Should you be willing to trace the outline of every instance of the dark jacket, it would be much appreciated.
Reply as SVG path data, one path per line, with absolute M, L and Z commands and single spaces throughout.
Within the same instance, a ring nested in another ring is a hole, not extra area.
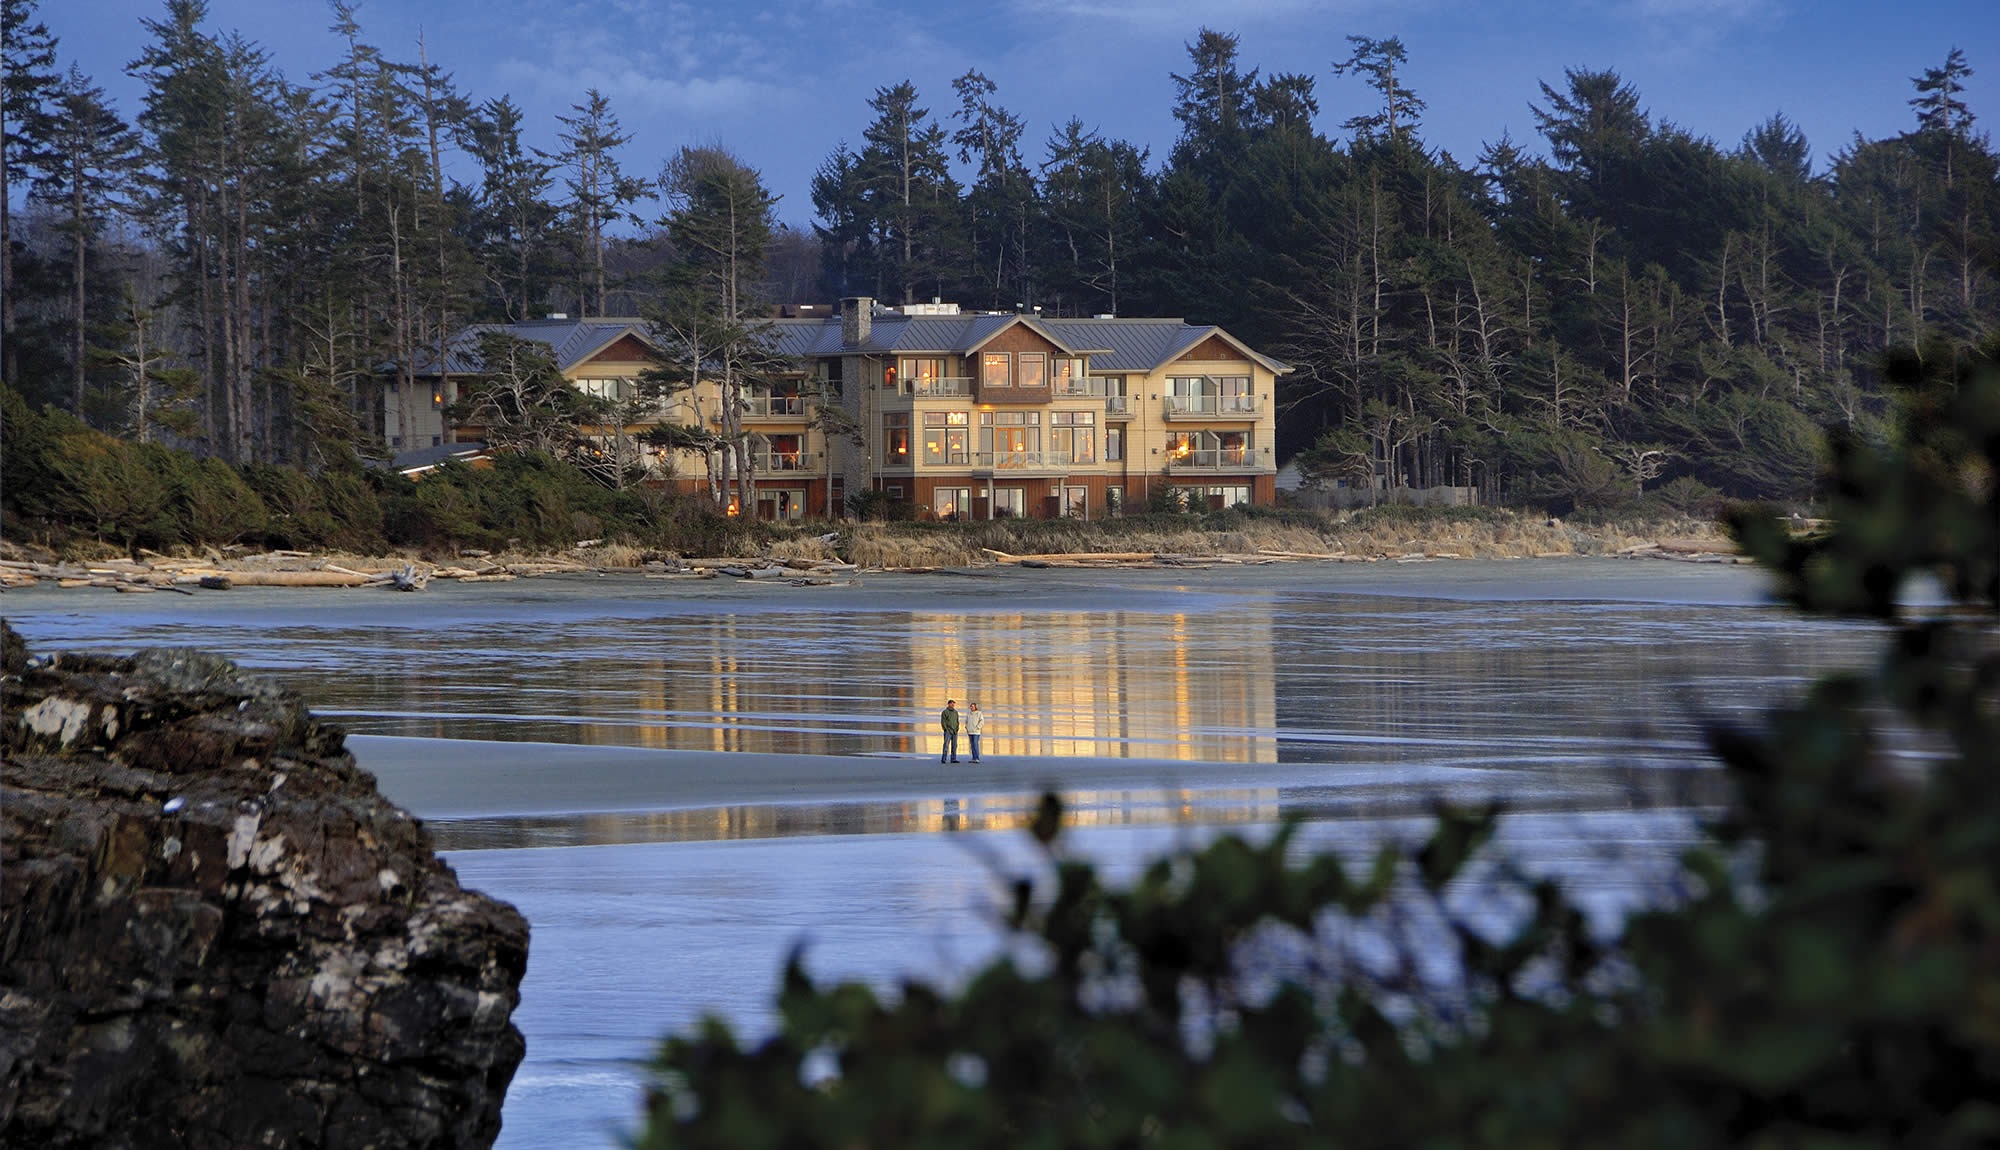
M 960 728 L 960 721 L 959 712 L 953 707 L 948 706 L 941 713 L 939 719 L 942 730 L 948 733 L 957 733 Z

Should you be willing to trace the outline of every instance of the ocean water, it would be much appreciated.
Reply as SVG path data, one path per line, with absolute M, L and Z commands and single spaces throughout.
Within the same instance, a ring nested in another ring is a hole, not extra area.
M 1720 782 L 1703 753 L 1702 724 L 1741 718 L 1827 669 L 1868 660 L 1876 637 L 1866 626 L 1800 619 L 1768 605 L 1751 568 L 1646 561 L 1556 560 L 1368 565 L 1296 564 L 1181 571 L 981 571 L 935 576 L 866 576 L 861 587 L 795 588 L 759 584 L 578 577 L 433 588 L 422 595 L 257 589 L 194 597 L 10 591 L 0 605 L 36 649 L 197 645 L 222 651 L 293 686 L 351 731 L 363 766 L 377 760 L 385 791 L 425 817 L 467 884 L 518 904 L 535 929 L 519 1021 L 530 1045 L 507 1105 L 503 1147 L 610 1145 L 638 1111 L 640 1064 L 660 1036 L 712 1011 L 752 1036 L 764 1031 L 782 958 L 799 945 L 816 977 L 864 979 L 888 990 L 904 977 L 957 977 L 994 953 L 996 873 L 1037 865 L 1021 825 L 1043 778 L 1057 779 L 1074 800 L 1070 843 L 1120 873 L 1175 842 L 1232 829 L 1255 835 L 1298 816 L 1314 844 L 1361 852 L 1385 836 L 1419 834 L 1432 797 L 1501 798 L 1513 809 L 1500 845 L 1529 868 L 1561 876 L 1606 919 L 1654 896 Z M 934 716 L 948 695 L 987 711 L 986 766 L 939 769 Z

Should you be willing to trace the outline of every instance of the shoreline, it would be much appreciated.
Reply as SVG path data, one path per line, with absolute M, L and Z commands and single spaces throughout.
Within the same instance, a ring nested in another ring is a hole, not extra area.
M 559 552 L 501 552 L 467 549 L 443 560 L 412 553 L 385 555 L 230 548 L 171 555 L 141 549 L 126 557 L 57 556 L 11 544 L 0 545 L 0 590 L 51 584 L 63 589 L 105 589 L 125 593 L 226 591 L 242 587 L 423 590 L 431 581 L 485 583 L 555 575 L 635 574 L 659 580 L 733 578 L 823 587 L 878 573 L 924 574 L 1008 567 L 1032 569 L 1179 569 L 1309 563 L 1396 563 L 1514 559 L 1619 558 L 1726 564 L 1750 562 L 1713 525 L 1684 523 L 1633 533 L 1617 527 L 1580 528 L 1511 514 L 1415 523 L 1393 521 L 1350 530 L 1351 520 L 1316 527 L 1258 520 L 1238 530 L 1124 530 L 1093 523 L 1037 527 L 1017 540 L 1024 527 L 1004 521 L 954 527 L 855 523 L 822 534 L 775 540 L 753 555 L 685 556 L 596 540 Z

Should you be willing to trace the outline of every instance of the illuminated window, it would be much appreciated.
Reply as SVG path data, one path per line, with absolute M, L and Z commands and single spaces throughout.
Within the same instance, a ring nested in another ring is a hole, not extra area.
M 939 519 L 954 520 L 970 517 L 971 504 L 969 488 L 961 488 L 940 487 L 933 490 L 933 510 Z
M 1058 394 L 1091 394 L 1091 382 L 1086 371 L 1086 361 L 1080 358 L 1059 357 L 1053 360 L 1052 383 L 1054 391 Z
M 1005 388 L 1012 386 L 1012 375 L 1011 356 L 1004 352 L 986 352 L 981 355 L 981 386 L 989 388 Z
M 911 442 L 911 418 L 908 412 L 886 413 L 882 416 L 884 451 L 884 464 L 890 466 L 907 466 L 913 462 L 910 456 Z
M 1023 388 L 1043 389 L 1049 387 L 1048 364 L 1048 356 L 1042 353 L 1022 353 L 1017 357 L 1016 386 Z
M 1059 411 L 1051 414 L 1050 446 L 1052 451 L 1066 458 L 1072 463 L 1087 464 L 1096 462 L 1095 445 L 1095 412 L 1067 412 Z
M 969 413 L 964 411 L 924 413 L 924 440 L 923 461 L 927 466 L 962 465 L 969 463 Z
M 980 452 L 991 455 L 996 467 L 1021 467 L 1029 464 L 1031 455 L 1040 451 L 1040 411 L 985 411 L 980 414 Z

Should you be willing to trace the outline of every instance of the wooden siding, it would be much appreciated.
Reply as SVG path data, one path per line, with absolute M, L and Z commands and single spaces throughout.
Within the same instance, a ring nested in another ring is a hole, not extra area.
M 1038 388 L 1009 387 L 1005 388 L 988 388 L 984 386 L 981 365 L 985 352 L 1004 352 L 1012 355 L 1024 352 L 1044 354 L 1051 359 L 1066 355 L 1050 341 L 1025 324 L 1016 324 L 1002 331 L 981 347 L 976 355 L 967 358 L 967 366 L 975 382 L 974 401 L 981 404 L 1044 405 L 1052 401 L 1052 369 L 1047 373 L 1051 385 Z
M 645 343 L 629 333 L 622 336 L 604 349 L 571 370 L 578 371 L 587 366 L 599 364 L 609 364 L 650 363 L 652 358 Z
M 1216 335 L 1211 335 L 1178 358 L 1178 362 L 1201 361 L 1240 361 L 1248 363 L 1248 357 L 1238 348 Z

